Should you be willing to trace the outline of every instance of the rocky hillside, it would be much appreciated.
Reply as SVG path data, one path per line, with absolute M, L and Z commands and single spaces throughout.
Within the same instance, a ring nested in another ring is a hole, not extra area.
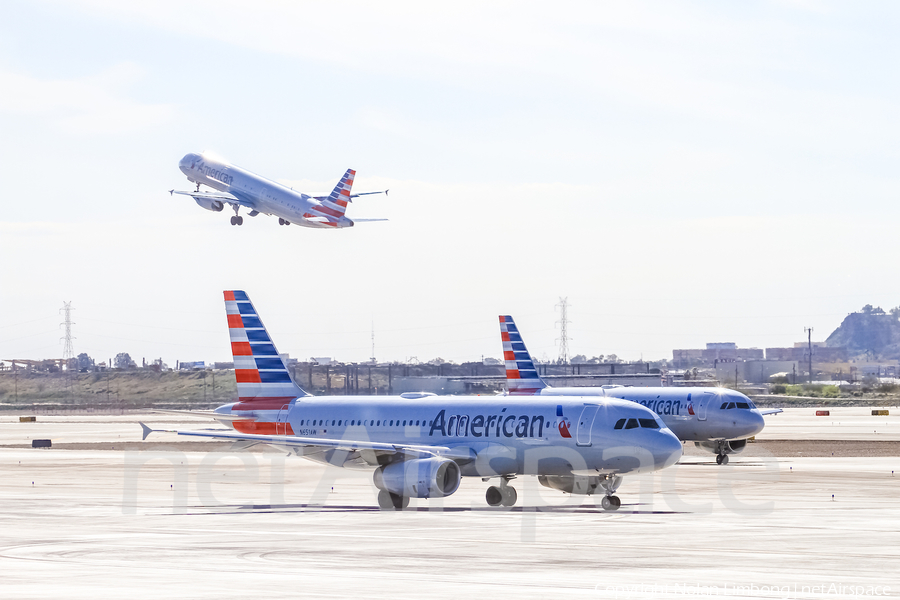
M 887 313 L 879 307 L 868 305 L 859 312 L 849 314 L 838 328 L 827 338 L 826 343 L 829 347 L 846 347 L 851 357 L 865 357 L 871 360 L 878 359 L 893 359 L 900 358 L 900 307 L 892 309 Z

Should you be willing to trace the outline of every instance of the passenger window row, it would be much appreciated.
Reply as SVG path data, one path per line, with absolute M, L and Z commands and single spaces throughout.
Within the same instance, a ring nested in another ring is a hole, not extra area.
M 729 402 L 721 404 L 720 410 L 739 408 L 737 409 L 750 409 L 750 405 L 746 402 Z
M 330 426 L 382 426 L 382 420 L 330 420 Z M 398 420 L 383 420 L 383 426 L 408 426 L 425 424 L 424 420 Z M 329 426 L 329 419 L 305 419 L 300 421 L 300 426 Z
M 659 429 L 660 427 L 655 419 L 645 418 L 638 418 L 640 419 L 631 418 L 627 419 L 623 418 L 616 422 L 614 429 L 618 430 L 623 429 L 631 429 L 640 427 L 644 428 Z

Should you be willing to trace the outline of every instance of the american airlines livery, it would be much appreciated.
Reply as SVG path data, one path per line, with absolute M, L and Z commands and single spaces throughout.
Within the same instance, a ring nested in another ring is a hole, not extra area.
M 728 464 L 728 454 L 741 452 L 745 448 L 748 438 L 762 431 L 764 427 L 763 415 L 781 413 L 781 409 L 759 410 L 748 397 L 741 393 L 730 389 L 705 387 L 627 387 L 619 385 L 610 385 L 599 387 L 549 387 L 540 377 L 512 316 L 499 316 L 509 395 L 516 396 L 560 397 L 570 396 L 615 398 L 634 402 L 655 412 L 672 432 L 682 441 L 694 441 L 696 445 L 717 454 L 717 464 Z M 627 428 L 634 425 L 626 421 L 617 423 L 614 428 Z
M 328 196 L 312 196 L 302 193 L 231 164 L 208 153 L 199 154 L 191 153 L 184 156 L 179 163 L 179 168 L 196 187 L 195 191 L 182 191 L 170 190 L 170 194 L 180 194 L 190 196 L 202 207 L 210 211 L 221 212 L 226 204 L 231 206 L 236 214 L 231 217 L 231 225 L 243 225 L 243 217 L 238 214 L 240 207 L 248 208 L 251 218 L 261 213 L 278 217 L 280 225 L 298 224 L 305 227 L 334 228 L 352 227 L 355 222 L 372 221 L 383 221 L 387 219 L 361 219 L 351 220 L 344 215 L 348 204 L 358 196 L 385 193 L 389 190 L 351 194 L 355 171 L 349 168 Z M 215 191 L 201 191 L 200 185 L 206 185 Z
M 682 443 L 650 409 L 635 403 L 613 398 L 566 396 L 437 396 L 423 392 L 394 396 L 310 396 L 294 382 L 246 292 L 225 291 L 225 301 L 239 400 L 204 414 L 230 426 L 224 430 L 172 431 L 180 435 L 243 441 L 245 447 L 260 443 L 282 448 L 304 458 L 340 467 L 372 469 L 380 508 L 403 509 L 411 498 L 438 498 L 455 493 L 463 476 L 499 481 L 487 489 L 486 500 L 490 506 L 512 506 L 517 500 L 516 490 L 508 483 L 518 476 L 536 475 L 541 485 L 572 494 L 602 494 L 601 507 L 615 511 L 621 504 L 615 493 L 625 475 L 650 472 L 673 465 L 682 455 Z M 154 430 L 142 424 L 145 439 Z

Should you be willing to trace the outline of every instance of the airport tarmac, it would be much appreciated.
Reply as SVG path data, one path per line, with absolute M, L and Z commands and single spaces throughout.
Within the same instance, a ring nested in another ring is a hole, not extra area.
M 811 409 L 792 409 L 759 436 L 759 443 L 724 466 L 716 466 L 713 454 L 688 453 L 677 466 L 651 476 L 627 478 L 618 493 L 624 505 L 618 512 L 602 512 L 595 497 L 571 496 L 540 487 L 532 476 L 516 479 L 520 502 L 512 509 L 491 509 L 484 503 L 485 482 L 466 478 L 457 494 L 442 500 L 413 500 L 408 512 L 377 511 L 371 473 L 335 469 L 275 452 L 203 452 L 204 447 L 224 449 L 219 442 L 153 442 L 142 451 L 137 419 L 171 423 L 170 415 L 39 417 L 38 423 L 21 423 L 9 416 L 0 417 L 0 598 L 190 597 L 455 598 L 461 596 L 627 598 L 835 598 L 900 596 L 900 457 L 782 456 L 766 451 L 765 435 L 790 436 L 792 427 L 804 436 L 829 427 L 847 427 L 852 433 L 837 431 L 833 439 L 882 444 L 878 429 L 896 433 L 895 416 L 836 414 L 845 425 L 820 425 Z M 30 449 L 22 441 L 44 436 L 62 444 L 103 443 L 102 449 Z M 866 434 L 869 422 L 888 421 Z M 187 418 L 192 428 L 207 425 Z

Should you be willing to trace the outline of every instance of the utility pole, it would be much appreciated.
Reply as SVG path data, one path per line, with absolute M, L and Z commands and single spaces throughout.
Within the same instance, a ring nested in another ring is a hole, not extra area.
M 569 360 L 568 353 L 568 342 L 567 327 L 568 323 L 567 312 L 568 305 L 567 298 L 560 298 L 560 302 L 555 306 L 560 309 L 561 316 L 559 321 L 556 322 L 560 324 L 560 338 L 557 339 L 560 343 L 559 350 L 559 356 L 558 360 L 559 364 L 568 364 Z
M 811 343 L 811 335 L 814 328 L 804 328 L 804 330 L 808 335 L 808 355 L 809 377 L 809 383 L 812 384 L 813 379 L 812 363 L 812 359 L 813 351 Z

